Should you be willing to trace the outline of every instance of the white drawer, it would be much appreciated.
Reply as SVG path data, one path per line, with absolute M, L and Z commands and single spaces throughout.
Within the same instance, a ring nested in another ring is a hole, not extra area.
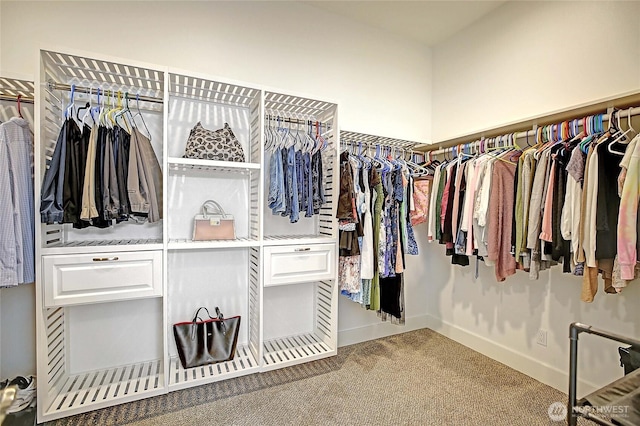
M 335 252 L 336 248 L 335 244 L 311 244 L 307 245 L 281 246 L 264 247 L 264 285 L 269 286 L 334 279 L 336 264 Z
M 162 251 L 139 251 L 137 252 L 121 252 L 43 256 L 44 302 L 47 307 L 72 305 L 158 296 L 162 296 Z

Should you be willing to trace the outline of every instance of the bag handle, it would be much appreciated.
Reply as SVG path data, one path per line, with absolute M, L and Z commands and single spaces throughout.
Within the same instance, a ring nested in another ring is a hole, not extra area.
M 192 321 L 195 325 L 197 319 L 200 319 L 198 315 L 200 311 L 200 310 L 204 309 L 211 320 L 212 319 L 216 319 L 220 320 L 217 323 L 219 327 L 220 327 L 223 334 L 226 334 L 226 325 L 223 321 L 224 317 L 219 308 L 220 307 L 215 306 L 216 317 L 211 317 L 210 313 L 206 307 L 202 307 L 198 308 L 196 312 Z M 195 337 L 195 333 L 193 337 L 194 339 Z M 195 332 L 195 327 L 194 329 L 194 334 Z
M 197 309 L 197 310 L 192 321 L 193 322 L 195 323 L 197 319 L 202 319 L 198 316 L 199 314 L 199 312 L 203 309 L 205 310 L 210 319 L 214 319 L 214 317 L 211 317 L 211 316 L 207 308 L 205 307 L 201 307 Z M 215 308 L 219 311 L 217 307 Z
M 227 215 L 220 205 L 220 204 L 213 200 L 207 200 L 202 206 L 202 213 L 205 218 L 208 218 L 208 215 L 217 213 L 221 214 L 225 219 Z

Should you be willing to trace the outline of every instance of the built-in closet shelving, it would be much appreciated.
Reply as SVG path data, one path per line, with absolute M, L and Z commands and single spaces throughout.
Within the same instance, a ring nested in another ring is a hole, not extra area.
M 337 199 L 336 168 L 338 141 L 337 105 L 192 73 L 114 59 L 97 59 L 92 55 L 61 53 L 41 50 L 36 95 L 36 195 L 56 142 L 70 98 L 69 86 L 75 85 L 75 103 L 95 102 L 97 88 L 128 92 L 132 103 L 137 93 L 154 150 L 163 170 L 163 220 L 155 224 L 121 223 L 106 229 L 88 228 L 77 230 L 67 224 L 37 225 L 36 240 L 38 280 L 37 285 L 38 403 L 39 421 L 46 421 L 176 390 L 331 356 L 337 352 L 337 223 L 334 217 Z M 287 217 L 274 216 L 264 202 L 268 191 L 270 151 L 264 148 L 265 114 L 274 112 L 293 120 L 312 120 L 322 123 L 322 134 L 328 145 L 322 152 L 325 200 L 319 214 L 291 223 Z M 242 315 L 236 356 L 232 361 L 186 369 L 179 362 L 172 332 L 173 323 L 190 320 L 198 306 L 219 307 L 226 316 Z M 182 158 L 190 131 L 199 120 L 206 129 L 216 130 L 228 123 L 244 150 L 245 163 Z M 209 198 L 218 202 L 235 220 L 236 240 L 193 241 L 193 218 Z M 37 218 L 40 198 L 36 196 Z
M 165 72 L 161 69 L 42 50 L 40 54 L 39 76 L 36 83 L 35 169 L 36 219 L 36 323 L 38 358 L 38 421 L 49 420 L 159 394 L 166 392 L 165 363 L 166 343 L 164 338 L 166 301 L 163 285 L 163 235 L 162 222 L 151 224 L 121 223 L 105 229 L 89 228 L 78 230 L 67 224 L 39 224 L 39 196 L 43 177 L 64 121 L 64 111 L 70 100 L 69 85 L 76 86 L 74 100 L 77 105 L 84 105 L 92 95 L 81 90 L 94 88 L 93 103 L 96 88 L 133 93 L 158 100 L 140 102 L 154 150 L 159 159 L 163 158 Z

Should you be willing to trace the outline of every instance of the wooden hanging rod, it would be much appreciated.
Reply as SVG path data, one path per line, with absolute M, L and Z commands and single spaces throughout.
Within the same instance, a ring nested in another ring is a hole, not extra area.
M 8 101 L 17 102 L 18 97 L 14 95 L 10 95 L 0 94 L 0 100 L 4 101 Z M 35 100 L 31 97 L 27 97 L 21 96 L 20 98 L 20 102 L 23 103 L 33 104 Z
M 474 142 L 482 138 L 487 139 L 498 137 L 513 133 L 516 133 L 518 140 L 527 136 L 535 135 L 534 128 L 559 123 L 565 121 L 580 118 L 580 125 L 582 125 L 582 118 L 589 115 L 604 114 L 603 121 L 607 120 L 608 108 L 614 108 L 623 110 L 640 105 L 640 91 L 603 99 L 556 112 L 549 114 L 533 117 L 528 119 L 498 127 L 487 129 L 461 136 L 433 143 L 427 146 L 422 146 L 418 148 L 421 151 L 431 151 L 438 150 L 434 153 L 442 152 L 446 149 L 462 144 Z M 640 108 L 633 108 L 632 115 L 640 115 Z
M 163 104 L 163 98 L 149 96 L 139 95 L 129 93 L 129 100 L 137 100 L 145 102 L 156 103 Z M 72 87 L 71 85 L 49 81 L 47 83 L 47 87 L 52 90 L 71 91 Z M 97 95 L 97 88 L 91 88 L 79 86 L 75 86 L 75 92 L 80 93 L 93 94 Z M 109 89 L 105 90 L 101 89 L 101 94 L 104 94 L 106 92 L 110 92 L 117 93 L 117 91 Z
M 522 141 L 533 136 L 535 139 L 536 132 L 535 124 L 533 129 L 520 132 L 515 132 L 516 141 L 520 147 L 523 147 Z M 619 110 L 616 106 L 616 110 L 620 111 L 620 121 L 624 120 L 627 115 L 636 116 L 640 115 L 640 107 L 630 107 Z M 448 152 L 455 146 L 460 144 L 450 145 L 447 147 L 439 147 L 438 149 L 432 150 L 427 149 L 423 152 L 432 152 L 432 155 L 436 155 Z M 605 112 L 600 112 L 596 114 L 603 114 L 602 121 L 607 123 L 609 120 L 609 111 Z M 505 134 L 502 134 L 495 137 L 484 138 L 485 143 L 489 140 L 499 140 Z M 479 140 L 477 140 L 467 142 L 462 146 L 472 146 L 478 144 Z M 577 125 L 584 128 L 584 118 L 577 119 Z M 502 140 L 506 142 L 508 140 L 504 139 Z M 535 140 L 531 141 L 535 144 Z M 588 115 L 594 115 L 593 113 Z

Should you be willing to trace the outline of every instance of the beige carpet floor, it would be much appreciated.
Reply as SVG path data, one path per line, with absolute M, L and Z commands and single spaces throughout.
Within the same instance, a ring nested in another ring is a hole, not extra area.
M 565 403 L 567 395 L 430 330 L 424 329 L 340 348 L 336 357 L 265 373 L 242 377 L 117 406 L 48 423 L 53 426 L 82 425 L 129 425 L 133 426 L 178 425 L 459 425 L 503 425 L 507 426 L 560 425 L 567 423 L 551 421 L 548 415 L 549 404 L 557 401 Z

